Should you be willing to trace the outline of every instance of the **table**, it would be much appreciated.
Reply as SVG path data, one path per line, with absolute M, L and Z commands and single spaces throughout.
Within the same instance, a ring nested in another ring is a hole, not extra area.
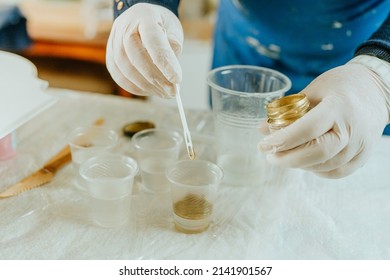
M 74 187 L 71 165 L 65 166 L 50 183 L 14 197 L 0 200 L 0 259 L 208 259 L 390 259 L 390 185 L 388 172 L 390 164 L 390 139 L 383 136 L 369 162 L 362 168 L 349 177 L 337 180 L 323 179 L 300 170 L 275 168 L 270 166 L 263 170 L 264 180 L 256 187 L 234 187 L 221 184 L 212 225 L 205 233 L 189 235 L 175 231 L 169 209 L 169 194 L 153 195 L 144 191 L 137 181 L 132 196 L 131 217 L 128 224 L 119 228 L 109 229 L 96 226 L 89 219 L 85 193 Z M 104 117 L 107 125 L 120 133 L 124 123 L 142 119 L 154 121 L 157 127 L 181 128 L 176 108 L 121 97 L 54 89 L 49 92 L 58 97 L 57 103 L 17 130 L 18 155 L 11 160 L 0 162 L 0 190 L 32 173 L 67 143 L 66 135 L 77 126 L 89 124 L 99 117 Z M 212 124 L 209 112 L 187 111 L 190 127 L 193 133 L 195 147 L 202 158 L 213 160 Z M 117 152 L 132 156 L 131 140 L 122 136 Z

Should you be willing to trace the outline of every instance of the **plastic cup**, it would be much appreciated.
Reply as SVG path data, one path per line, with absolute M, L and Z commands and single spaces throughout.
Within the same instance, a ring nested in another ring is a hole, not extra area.
M 89 194 L 90 206 L 93 221 L 98 225 L 105 227 L 115 227 L 125 224 L 129 218 L 131 192 L 133 187 L 134 177 L 138 171 L 138 166 L 136 161 L 132 158 L 116 154 L 106 154 L 90 158 L 80 166 L 80 175 Z
M 262 121 L 266 120 L 267 116 L 266 105 L 273 100 L 281 97 L 291 88 L 291 82 L 288 77 L 277 71 L 263 67 L 240 65 L 233 65 L 224 67 L 217 68 L 209 72 L 207 79 L 208 84 L 211 89 L 213 115 L 215 124 L 216 142 L 217 163 L 224 171 L 224 182 L 230 185 L 245 186 L 252 186 L 260 184 L 265 177 L 267 165 L 265 158 L 258 150 L 257 146 L 259 141 L 264 137 L 259 131 L 259 126 Z
M 71 152 L 73 169 L 75 178 L 75 183 L 76 187 L 82 190 L 86 190 L 82 183 L 79 177 L 79 171 L 80 165 L 88 159 L 92 157 L 100 155 L 106 153 L 112 152 L 114 148 L 117 144 L 119 140 L 119 136 L 116 132 L 105 127 L 99 126 L 91 126 L 87 127 L 79 127 L 72 131 L 68 137 L 68 142 L 70 146 Z
M 161 192 L 165 192 L 169 190 L 169 183 L 165 175 L 165 172 L 168 166 L 172 165 L 178 159 L 181 146 L 183 142 L 183 137 L 178 132 L 170 130 L 153 128 L 137 132 L 132 138 L 132 142 L 135 148 L 138 164 L 139 162 L 142 184 L 147 191 L 158 193 Z
M 209 227 L 212 217 L 213 210 L 217 194 L 218 187 L 223 177 L 223 172 L 221 168 L 215 164 L 204 160 L 180 160 L 166 170 L 166 175 L 170 183 L 172 203 L 172 209 L 175 226 L 177 230 L 186 233 L 199 233 L 204 231 Z

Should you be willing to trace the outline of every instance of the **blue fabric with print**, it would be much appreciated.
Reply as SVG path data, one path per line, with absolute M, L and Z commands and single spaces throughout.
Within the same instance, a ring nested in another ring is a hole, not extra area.
M 226 65 L 239 64 L 257 65 L 275 69 L 287 75 L 292 81 L 292 87 L 289 93 L 299 92 L 318 75 L 330 69 L 343 64 L 352 58 L 355 50 L 359 44 L 368 39 L 373 32 L 382 24 L 390 10 L 390 0 L 359 0 L 321 0 L 313 1 L 297 0 L 293 1 L 277 0 L 270 1 L 262 0 L 220 0 L 219 9 L 214 38 L 213 68 Z
M 26 19 L 21 13 L 17 6 L 4 5 L 0 5 L 0 49 L 13 51 L 17 51 L 22 50 L 30 46 L 31 40 L 27 32 L 26 23 Z

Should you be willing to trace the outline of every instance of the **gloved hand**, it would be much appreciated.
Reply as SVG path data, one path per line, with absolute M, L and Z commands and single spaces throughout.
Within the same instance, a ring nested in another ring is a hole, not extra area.
M 383 81 L 379 75 L 362 64 L 351 62 L 344 65 L 325 72 L 310 83 L 303 91 L 308 97 L 313 108 L 305 115 L 287 127 L 265 137 L 259 144 L 259 149 L 267 153 L 267 158 L 270 163 L 285 167 L 300 168 L 311 171 L 322 177 L 337 178 L 347 176 L 366 163 L 375 145 L 382 135 L 385 126 L 389 121 L 389 106 L 390 86 Z
M 175 95 L 174 84 L 181 82 L 182 76 L 182 71 L 177 56 L 181 53 L 183 41 L 183 31 L 180 23 L 178 19 L 171 11 L 164 7 L 152 4 L 140 3 L 134 5 L 124 12 L 114 21 L 107 44 L 106 60 L 107 68 L 115 82 L 124 89 L 133 94 L 138 95 L 147 96 L 156 95 L 164 97 Z

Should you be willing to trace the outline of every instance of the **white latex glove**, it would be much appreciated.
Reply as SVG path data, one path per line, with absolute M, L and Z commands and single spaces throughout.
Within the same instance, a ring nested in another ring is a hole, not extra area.
M 308 97 L 313 108 L 304 116 L 285 128 L 266 137 L 260 142 L 259 146 L 262 151 L 267 152 L 267 158 L 270 163 L 286 167 L 299 168 L 315 172 L 319 176 L 331 178 L 339 178 L 349 175 L 366 163 L 375 145 L 382 135 L 385 126 L 389 121 L 389 107 L 390 86 L 384 82 L 379 75 L 361 64 L 351 62 L 345 65 L 335 68 L 322 74 L 310 83 L 303 91 Z M 385 66 L 390 68 L 390 64 L 383 62 Z
M 175 95 L 174 84 L 180 83 L 182 76 L 182 71 L 177 56 L 181 53 L 183 41 L 183 31 L 179 20 L 171 11 L 164 7 L 152 4 L 140 3 L 134 5 L 124 12 L 114 21 L 107 44 L 106 62 L 108 70 L 116 83 L 124 89 L 133 94 L 138 95 L 147 96 L 156 95 L 164 97 L 169 97 Z

